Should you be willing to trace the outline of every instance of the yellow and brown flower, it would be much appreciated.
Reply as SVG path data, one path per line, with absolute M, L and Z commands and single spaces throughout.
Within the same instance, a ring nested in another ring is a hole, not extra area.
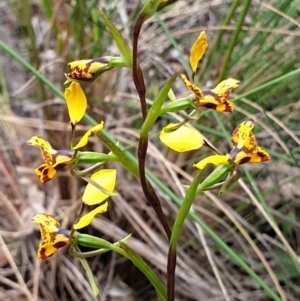
M 239 81 L 231 78 L 225 80 L 218 84 L 214 89 L 210 90 L 205 90 L 203 91 L 198 87 L 192 83 L 187 79 L 185 75 L 181 74 L 181 78 L 182 78 L 187 88 L 194 93 L 196 99 L 193 104 L 197 107 L 203 107 L 215 110 L 218 112 L 233 112 L 233 103 L 228 99 L 230 94 L 233 89 L 238 87 L 240 83 Z
M 88 130 L 82 137 L 79 141 L 73 148 L 73 150 L 57 150 L 53 149 L 50 143 L 41 137 L 37 136 L 31 137 L 27 142 L 28 145 L 36 146 L 40 148 L 43 158 L 45 163 L 39 166 L 35 171 L 37 175 L 42 183 L 46 182 L 50 180 L 55 176 L 56 172 L 62 169 L 66 166 L 72 164 L 76 161 L 76 158 L 73 158 L 74 152 L 73 151 L 85 146 L 88 142 L 89 137 L 93 134 L 101 130 L 104 125 L 103 121 L 97 125 Z
M 59 249 L 69 244 L 69 239 L 70 231 L 66 230 L 60 229 L 60 225 L 56 218 L 51 215 L 43 213 L 38 213 L 30 220 L 34 223 L 38 224 L 40 229 L 41 235 L 41 242 L 39 246 L 38 253 L 38 259 L 43 260 L 51 256 Z
M 210 156 L 193 165 L 202 171 L 209 164 L 218 165 L 223 164 L 227 162 L 233 162 L 236 166 L 247 163 L 256 163 L 265 162 L 270 159 L 270 155 L 265 151 L 261 149 L 258 145 L 254 135 L 252 132 L 254 125 L 253 121 L 244 121 L 233 131 L 232 136 L 232 140 L 233 148 L 229 154 L 223 155 L 216 155 Z
M 42 183 L 46 182 L 50 180 L 55 176 L 56 172 L 62 169 L 67 165 L 71 164 L 73 160 L 72 159 L 74 151 L 68 150 L 57 150 L 53 149 L 50 143 L 41 137 L 37 136 L 34 136 L 27 141 L 28 146 L 29 145 L 40 147 L 41 153 L 45 163 L 39 166 L 35 171 L 37 175 Z

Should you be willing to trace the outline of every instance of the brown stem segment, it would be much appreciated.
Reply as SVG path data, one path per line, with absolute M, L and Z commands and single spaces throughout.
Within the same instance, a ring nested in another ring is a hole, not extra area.
M 144 80 L 143 73 L 138 63 L 137 58 L 138 40 L 141 28 L 143 24 L 144 20 L 142 15 L 139 15 L 135 24 L 133 32 L 133 78 L 135 86 L 139 95 L 141 106 L 143 120 L 145 120 L 147 115 L 146 98 L 145 99 L 146 90 Z
M 151 184 L 146 177 L 145 172 L 145 160 L 148 144 L 148 136 L 146 137 L 140 137 L 140 139 L 138 149 L 139 168 L 140 178 L 141 183 L 144 194 L 149 203 L 156 213 L 162 225 L 169 240 L 170 240 L 171 234 L 171 230 L 163 212 L 161 206 L 160 201 L 157 196 Z
M 145 196 L 147 200 L 156 213 L 167 235 L 169 240 L 171 236 L 171 231 L 163 212 L 161 206 L 160 201 L 157 196 L 150 182 L 147 180 L 145 172 L 145 162 L 148 145 L 148 135 L 140 138 L 138 148 L 138 152 L 139 170 L 141 185 Z M 146 91 L 143 74 L 137 60 L 138 39 L 144 20 L 143 15 L 139 15 L 136 22 L 133 32 L 133 78 L 140 100 L 143 120 L 145 120 L 147 116 L 146 97 L 145 98 Z
M 175 299 L 175 275 L 176 263 L 177 259 L 176 248 L 174 250 L 170 244 L 168 255 L 167 272 L 167 300 L 170 301 L 174 301 Z
M 160 202 L 151 184 L 146 177 L 145 172 L 145 162 L 148 145 L 148 134 L 145 136 L 141 136 L 139 141 L 138 150 L 138 154 L 139 170 L 141 185 L 145 196 L 147 200 L 156 213 L 162 225 L 169 240 L 171 236 L 171 230 L 169 225 L 162 210 Z M 142 15 L 139 15 L 136 22 L 133 33 L 133 79 L 140 98 L 143 121 L 147 116 L 146 98 L 145 95 L 146 91 L 143 74 L 141 69 L 138 63 L 137 58 L 138 39 L 142 25 L 144 21 Z M 169 253 L 169 255 L 173 257 L 170 262 L 172 263 L 168 266 L 168 270 L 172 271 L 167 273 L 168 276 L 167 283 L 168 301 L 174 301 L 175 270 L 176 262 L 176 250 Z

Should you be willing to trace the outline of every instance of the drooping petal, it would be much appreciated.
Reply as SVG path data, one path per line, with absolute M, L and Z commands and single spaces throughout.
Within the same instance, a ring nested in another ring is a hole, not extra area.
M 233 105 L 234 104 L 227 99 L 224 99 L 221 104 L 218 104 L 215 109 L 218 112 L 233 112 L 234 108 Z
M 75 224 L 74 225 L 74 229 L 77 230 L 82 228 L 88 226 L 96 215 L 102 213 L 106 212 L 108 207 L 108 202 L 105 202 L 105 203 L 99 206 L 93 210 L 91 211 L 87 214 L 81 217 L 79 221 Z
M 40 260 L 44 260 L 49 257 L 53 255 L 57 250 L 53 245 L 52 243 L 46 242 L 42 242 L 39 244 L 39 248 L 37 253 Z
M 65 93 L 64 94 L 66 101 L 70 118 L 71 123 L 74 124 L 78 123 L 82 118 L 84 115 L 86 111 L 87 106 L 87 102 L 86 97 L 79 83 L 75 82 L 72 82 L 69 87 L 65 89 Z
M 38 252 L 37 252 L 39 260 L 43 260 L 51 256 L 59 249 L 69 244 L 69 238 L 61 234 L 56 234 L 53 242 L 48 242 L 42 241 L 39 246 Z
M 229 157 L 229 154 L 225 155 L 216 155 L 210 156 L 204 159 L 193 165 L 195 167 L 201 170 L 205 169 L 208 164 L 218 165 L 223 164 L 227 162 L 228 162 L 230 156 Z
M 108 191 L 113 192 L 116 182 L 116 170 L 112 169 L 104 169 L 94 173 L 91 177 L 91 179 Z M 102 202 L 110 196 L 106 194 L 101 191 L 96 187 L 90 183 L 88 183 L 85 189 L 84 193 L 82 197 L 83 202 L 88 205 L 93 205 L 98 204 Z
M 50 180 L 54 177 L 56 173 L 56 169 L 51 165 L 46 164 L 42 164 L 36 169 L 35 170 L 36 175 L 37 175 L 40 180 L 41 183 L 44 183 Z
M 184 83 L 188 89 L 192 91 L 195 95 L 196 97 L 200 99 L 204 97 L 204 96 L 200 88 L 190 82 L 184 74 L 181 74 L 181 77 L 184 82 Z
M 159 137 L 162 143 L 174 150 L 178 152 L 186 152 L 192 150 L 199 149 L 203 144 L 203 138 L 201 134 L 197 130 L 183 125 L 176 129 L 172 131 L 172 128 L 176 127 L 176 124 L 169 124 L 161 131 Z
M 199 60 L 200 61 L 208 46 L 206 39 L 206 35 L 204 31 L 202 31 L 197 39 L 193 45 L 191 49 L 190 56 L 190 63 L 193 73 L 195 73 L 198 65 Z
M 104 124 L 103 120 L 101 123 L 95 126 L 86 132 L 84 135 L 73 149 L 77 149 L 82 147 L 86 145 L 88 142 L 89 137 L 94 133 L 95 133 L 99 131 L 103 128 Z
M 248 162 L 252 163 L 256 163 L 265 162 L 269 160 L 270 160 L 270 155 L 265 151 L 259 147 L 257 147 L 256 153 L 252 154 L 251 157 L 250 161 Z

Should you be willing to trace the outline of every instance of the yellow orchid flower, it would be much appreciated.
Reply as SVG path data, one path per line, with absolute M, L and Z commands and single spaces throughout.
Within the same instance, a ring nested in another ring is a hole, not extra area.
M 92 183 L 88 183 L 83 194 L 82 199 L 83 203 L 89 206 L 99 204 L 101 205 L 90 212 L 80 218 L 78 222 L 74 225 L 74 229 L 80 229 L 90 224 L 93 218 L 98 214 L 103 213 L 107 211 L 108 203 L 106 200 L 109 196 L 102 191 L 96 187 Z M 97 184 L 102 187 L 109 192 L 113 192 L 116 182 L 116 170 L 112 169 L 104 169 L 95 173 L 91 176 L 91 180 L 92 180 Z
M 202 171 L 209 164 L 218 165 L 223 164 L 229 161 L 234 162 L 235 166 L 247 163 L 256 163 L 268 161 L 270 159 L 270 155 L 265 151 L 260 148 L 257 144 L 256 140 L 252 132 L 254 125 L 253 121 L 244 121 L 233 131 L 232 136 L 232 141 L 233 147 L 232 151 L 228 154 L 224 155 L 214 155 L 206 158 L 193 165 Z
M 99 58 L 84 60 L 79 60 L 68 63 L 68 67 L 72 70 L 68 73 L 64 75 L 67 77 L 67 81 L 64 83 L 67 83 L 71 81 L 78 81 L 91 82 L 95 80 L 99 75 L 109 67 L 107 58 L 103 57 Z
M 197 39 L 193 45 L 190 52 L 190 63 L 192 70 L 193 74 L 195 74 L 198 66 L 198 62 L 200 61 L 208 46 L 206 39 L 206 35 L 204 31 L 202 31 Z
M 82 89 L 79 83 L 75 82 L 72 82 L 69 87 L 65 89 L 65 93 L 64 94 L 66 101 L 69 114 L 71 123 L 74 125 L 80 121 L 83 117 L 86 111 L 87 105 L 87 100 L 83 90 Z
M 57 150 L 53 149 L 50 143 L 41 137 L 37 136 L 31 137 L 27 142 L 28 145 L 35 146 L 39 147 L 40 149 L 45 163 L 39 166 L 35 171 L 41 182 L 44 183 L 50 180 L 55 176 L 56 172 L 62 169 L 67 165 L 73 164 L 77 159 L 73 158 L 74 150 L 80 148 L 85 146 L 88 142 L 89 137 L 103 128 L 105 122 L 101 122 L 101 123 L 95 126 L 86 132 L 77 144 L 72 150 Z
M 185 126 L 186 125 L 179 126 L 179 124 L 173 124 L 171 123 L 162 129 L 159 135 L 161 142 L 170 148 L 178 152 L 186 152 L 192 150 L 199 149 L 203 144 L 203 138 L 201 134 L 195 129 Z
M 239 81 L 231 78 L 225 80 L 218 84 L 214 89 L 210 90 L 201 91 L 201 89 L 192 83 L 187 79 L 185 75 L 181 74 L 181 77 L 185 84 L 187 88 L 193 92 L 196 97 L 194 104 L 197 107 L 204 107 L 212 109 L 218 112 L 233 112 L 233 104 L 228 98 L 233 88 L 237 88 L 240 83 Z
M 36 169 L 35 171 L 37 175 L 42 183 L 46 182 L 52 179 L 55 175 L 57 171 L 72 163 L 72 158 L 75 151 L 67 150 L 57 150 L 53 149 L 50 143 L 41 137 L 37 136 L 32 136 L 27 142 L 28 145 L 36 146 L 40 148 L 45 164 L 43 164 Z
M 30 220 L 34 223 L 38 224 L 40 228 L 41 236 L 41 242 L 39 246 L 38 253 L 38 259 L 43 260 L 53 255 L 58 249 L 63 247 L 69 244 L 69 239 L 70 231 L 61 229 L 58 221 L 52 216 L 48 214 L 42 213 L 38 213 Z

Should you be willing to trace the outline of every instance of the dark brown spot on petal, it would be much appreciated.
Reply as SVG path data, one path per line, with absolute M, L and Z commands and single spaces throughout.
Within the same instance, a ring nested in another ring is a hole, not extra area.
M 52 179 L 47 175 L 43 175 L 43 177 L 42 175 L 40 179 L 42 183 L 44 183 L 49 181 Z
M 37 172 L 38 170 L 41 174 L 44 169 L 46 167 L 44 165 L 40 165 L 42 166 L 38 167 Z
M 244 164 L 250 161 L 251 157 L 246 157 L 242 159 L 239 163 L 239 165 Z
M 269 160 L 270 160 L 270 155 L 264 151 L 258 151 L 257 154 L 259 156 L 261 160 L 261 162 L 265 162 Z
M 63 163 L 62 163 L 60 164 L 59 164 L 55 166 L 54 167 L 55 170 L 58 171 L 64 168 L 67 164 Z
M 45 260 L 46 258 L 51 256 L 52 255 L 48 256 L 46 254 L 46 249 L 44 248 L 40 248 L 39 251 L 39 257 L 41 260 Z
M 44 167 L 42 171 L 41 169 L 42 175 L 43 177 L 48 175 L 49 171 L 49 168 L 48 167 Z
M 69 243 L 65 242 L 58 242 L 54 244 L 53 247 L 57 249 L 61 248 L 67 245 Z
M 201 107 L 203 107 L 211 109 L 216 110 L 217 105 L 209 103 L 204 103 L 206 104 L 201 104 Z
M 225 109 L 224 112 L 233 112 L 233 106 L 232 102 L 228 101 L 230 100 L 225 100 L 223 104 L 225 105 Z

